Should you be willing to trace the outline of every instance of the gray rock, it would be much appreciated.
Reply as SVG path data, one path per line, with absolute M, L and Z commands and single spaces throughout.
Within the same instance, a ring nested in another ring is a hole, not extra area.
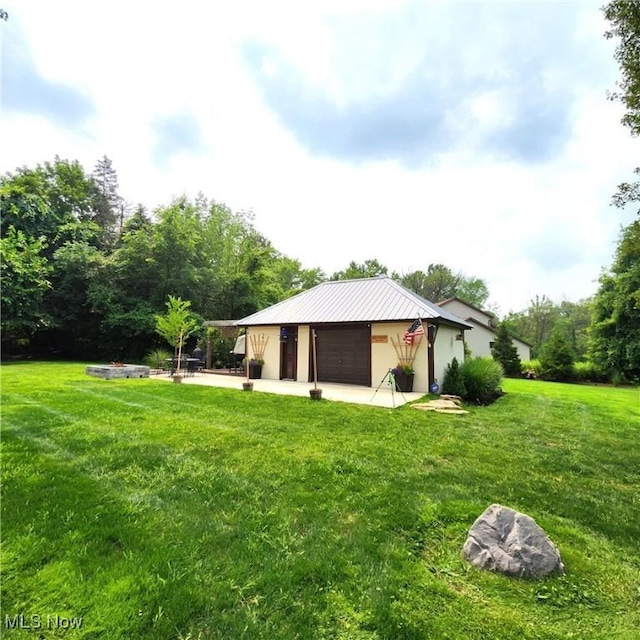
M 463 549 L 463 556 L 476 567 L 497 572 L 514 577 L 535 579 L 554 574 L 559 575 L 564 574 L 564 567 L 558 550 L 533 518 L 504 506 L 493 504 L 473 523 Z

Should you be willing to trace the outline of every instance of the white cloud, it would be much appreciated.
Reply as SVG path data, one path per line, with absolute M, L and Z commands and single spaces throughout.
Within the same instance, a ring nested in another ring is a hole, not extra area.
M 261 42 L 259 72 L 268 79 L 282 81 L 287 68 L 295 69 L 305 87 L 333 102 L 339 112 L 357 98 L 362 112 L 407 84 L 420 69 L 447 74 L 454 66 L 421 67 L 422 4 L 379 1 L 308 3 L 288 2 L 203 3 L 194 1 L 180 3 L 114 2 L 101 6 L 94 3 L 26 1 L 6 6 L 11 18 L 0 30 L 17 27 L 41 77 L 86 94 L 96 107 L 89 122 L 66 128 L 41 115 L 4 113 L 0 171 L 53 159 L 54 155 L 79 160 L 89 171 L 104 153 L 114 161 L 123 197 L 153 208 L 179 194 L 201 192 L 236 209 L 253 209 L 257 227 L 283 252 L 330 273 L 345 267 L 349 261 L 376 258 L 393 270 L 424 269 L 436 261 L 488 281 L 492 299 L 503 312 L 524 307 L 535 294 L 576 299 L 593 293 L 599 270 L 610 262 L 619 228 L 629 216 L 608 206 L 618 183 L 632 178 L 637 144 L 620 125 L 621 109 L 604 96 L 618 78 L 610 42 L 605 41 L 598 2 L 568 4 L 546 42 L 527 59 L 510 61 L 509 89 L 525 109 L 534 104 L 527 98 L 532 72 L 566 114 L 563 142 L 533 164 L 490 152 L 482 132 L 500 127 L 514 114 L 505 100 L 505 86 L 465 87 L 460 77 L 447 78 L 447 86 L 460 93 L 463 108 L 435 113 L 456 132 L 455 146 L 444 146 L 428 163 L 399 161 L 385 155 L 353 157 L 318 153 L 264 101 L 264 94 L 246 65 L 246 43 Z M 537 31 L 522 31 L 514 20 L 520 3 L 505 7 L 502 21 L 492 20 L 482 5 L 483 33 L 468 46 L 446 3 L 429 4 L 430 47 L 448 53 L 458 69 L 483 69 L 503 82 L 505 69 L 500 59 L 518 39 L 533 39 Z M 200 136 L 166 148 L 160 162 L 153 156 L 157 141 L 157 123 L 185 113 L 194 121 L 186 136 Z M 548 133 L 544 119 L 529 143 Z M 404 93 L 404 99 L 424 99 L 426 93 Z M 388 148 L 401 148 L 389 132 Z M 515 131 L 505 144 L 514 145 Z M 538 117 L 541 102 L 530 115 Z M 404 110 L 402 102 L 387 104 Z

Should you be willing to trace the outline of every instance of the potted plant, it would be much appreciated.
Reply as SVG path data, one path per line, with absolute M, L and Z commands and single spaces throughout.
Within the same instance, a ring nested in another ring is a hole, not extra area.
M 407 364 L 399 364 L 391 370 L 395 380 L 396 390 L 403 392 L 412 392 L 415 372 L 412 366 Z
M 248 375 L 249 379 L 260 379 L 262 374 L 262 368 L 264 364 L 264 360 L 261 358 L 251 358 L 248 362 Z

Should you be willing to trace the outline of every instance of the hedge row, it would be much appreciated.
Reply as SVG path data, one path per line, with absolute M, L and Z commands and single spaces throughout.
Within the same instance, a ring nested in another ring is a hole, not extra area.
M 598 368 L 593 362 L 573 362 L 571 373 L 566 381 L 573 382 L 590 382 L 594 383 L 609 382 L 608 376 L 598 369 Z M 521 366 L 522 377 L 527 377 L 543 379 L 552 379 L 548 376 L 546 376 L 539 360 L 522 361 Z

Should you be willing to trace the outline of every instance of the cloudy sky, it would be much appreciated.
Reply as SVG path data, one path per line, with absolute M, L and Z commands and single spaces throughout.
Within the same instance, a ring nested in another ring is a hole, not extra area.
M 601 269 L 610 265 L 621 225 L 630 222 L 635 214 L 609 206 L 618 183 L 631 179 L 639 145 L 621 125 L 622 107 L 605 99 L 620 75 L 613 58 L 614 43 L 603 38 L 602 0 L 576 2 L 328 0 L 322 2 L 248 1 L 110 2 L 2 0 L 10 21 L 0 24 L 2 66 L 1 173 L 59 157 L 79 160 L 89 172 L 104 153 L 114 161 L 124 199 L 153 208 L 180 194 L 202 193 L 237 210 L 253 210 L 256 226 L 282 253 L 330 273 L 354 261 L 376 258 L 392 270 L 406 272 L 439 263 L 488 281 L 492 303 L 503 313 L 524 308 L 536 294 L 574 301 L 594 293 Z

